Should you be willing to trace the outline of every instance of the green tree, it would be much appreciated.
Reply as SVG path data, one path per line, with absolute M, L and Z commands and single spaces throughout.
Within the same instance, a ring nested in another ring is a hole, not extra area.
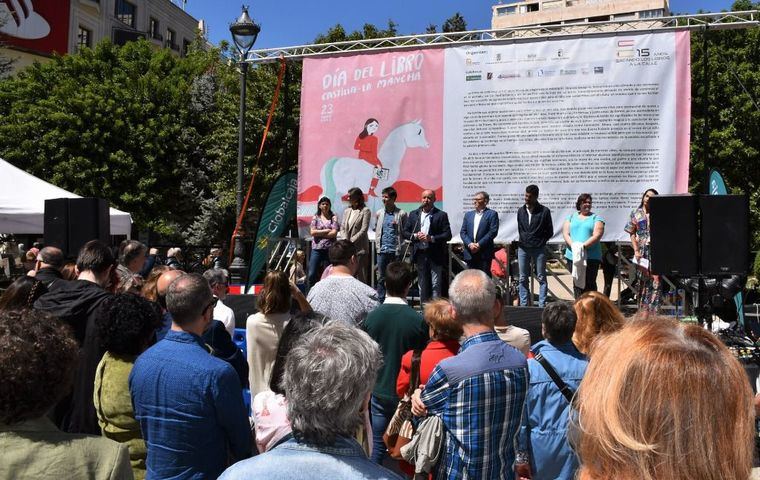
M 431 23 L 426 28 L 425 34 L 432 34 L 437 33 L 437 27 L 436 25 Z
M 130 43 L 123 47 L 117 47 L 106 41 L 92 49 L 85 49 L 79 54 L 55 57 L 50 63 L 33 65 L 12 78 L 0 82 L 0 155 L 12 163 L 61 187 L 82 195 L 107 198 L 114 207 L 129 211 L 140 229 L 155 231 L 171 240 L 182 240 L 182 233 L 212 190 L 214 177 L 220 160 L 219 153 L 207 147 L 205 138 L 217 129 L 215 111 L 199 100 L 203 94 L 195 81 L 216 67 L 225 68 L 217 58 L 207 55 L 179 59 L 165 50 L 156 50 L 146 41 Z
M 708 70 L 706 79 L 704 75 L 705 58 L 704 43 L 704 32 L 692 33 L 692 117 L 690 189 L 694 192 L 703 192 L 708 170 L 715 167 L 722 172 L 729 188 L 735 193 L 747 193 L 750 199 L 752 242 L 753 249 L 760 248 L 760 169 L 756 168 L 760 146 L 760 44 L 760 31 L 756 28 L 708 32 Z M 760 3 L 741 0 L 732 5 L 734 11 L 760 8 Z M 706 88 L 708 95 L 705 103 Z
M 467 26 L 466 22 L 464 18 L 459 11 L 455 13 L 442 24 L 442 32 L 446 33 L 457 32 L 462 32 L 467 30 Z

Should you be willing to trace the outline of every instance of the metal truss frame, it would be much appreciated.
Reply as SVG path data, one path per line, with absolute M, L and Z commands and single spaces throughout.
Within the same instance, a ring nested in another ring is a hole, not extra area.
M 381 51 L 386 51 L 474 44 L 523 42 L 554 38 L 599 35 L 616 35 L 646 31 L 651 32 L 684 29 L 702 30 L 709 29 L 740 29 L 760 25 L 760 10 L 750 11 L 711 13 L 618 21 L 579 23 L 545 26 L 533 26 L 503 29 L 414 35 L 340 42 L 254 50 L 250 51 L 245 61 L 252 64 L 269 63 L 277 61 L 281 58 L 292 60 L 300 60 L 304 58 Z

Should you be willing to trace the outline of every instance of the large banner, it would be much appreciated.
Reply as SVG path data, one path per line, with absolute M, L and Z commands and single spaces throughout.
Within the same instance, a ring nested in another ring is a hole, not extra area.
M 417 208 L 422 189 L 436 190 L 438 205 L 449 213 L 455 238 L 475 193 L 483 189 L 491 195 L 490 207 L 498 212 L 502 223 L 497 240 L 507 242 L 517 238 L 516 211 L 523 203 L 525 186 L 536 183 L 541 190 L 539 201 L 552 209 L 556 241 L 561 242 L 562 222 L 574 211 L 579 193 L 592 193 L 595 212 L 606 220 L 605 241 L 630 239 L 622 229 L 646 188 L 655 188 L 661 193 L 684 193 L 688 185 L 690 109 L 689 32 L 666 33 L 607 36 L 496 45 L 483 45 L 307 60 L 304 65 L 299 173 L 299 219 L 305 228 L 321 196 L 328 196 L 339 216 L 345 205 L 340 199 L 350 187 L 358 186 L 365 192 L 377 183 L 367 202 L 373 210 L 381 208 L 380 191 L 389 184 L 397 188 L 402 209 Z

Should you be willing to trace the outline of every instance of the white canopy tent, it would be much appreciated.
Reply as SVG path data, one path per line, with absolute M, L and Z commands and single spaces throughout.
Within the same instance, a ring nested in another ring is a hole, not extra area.
M 77 195 L 42 180 L 0 159 L 0 233 L 27 234 L 42 234 L 44 230 L 44 214 L 45 200 L 60 198 L 82 198 Z M 131 217 L 129 213 L 110 208 L 110 235 L 122 235 L 131 236 Z

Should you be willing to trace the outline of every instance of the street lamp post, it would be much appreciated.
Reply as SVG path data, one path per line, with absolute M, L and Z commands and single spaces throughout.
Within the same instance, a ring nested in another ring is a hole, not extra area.
M 247 6 L 243 6 L 240 17 L 230 25 L 230 31 L 239 54 L 240 76 L 241 85 L 240 90 L 239 135 L 237 170 L 236 205 L 236 211 L 238 218 L 241 214 L 243 207 L 243 171 L 245 148 L 246 89 L 248 65 L 247 56 L 254 44 L 260 31 L 260 26 L 250 18 Z M 233 283 L 242 283 L 247 270 L 247 265 L 244 258 L 244 249 L 241 235 L 238 231 L 234 240 L 234 258 L 230 267 L 230 271 Z

